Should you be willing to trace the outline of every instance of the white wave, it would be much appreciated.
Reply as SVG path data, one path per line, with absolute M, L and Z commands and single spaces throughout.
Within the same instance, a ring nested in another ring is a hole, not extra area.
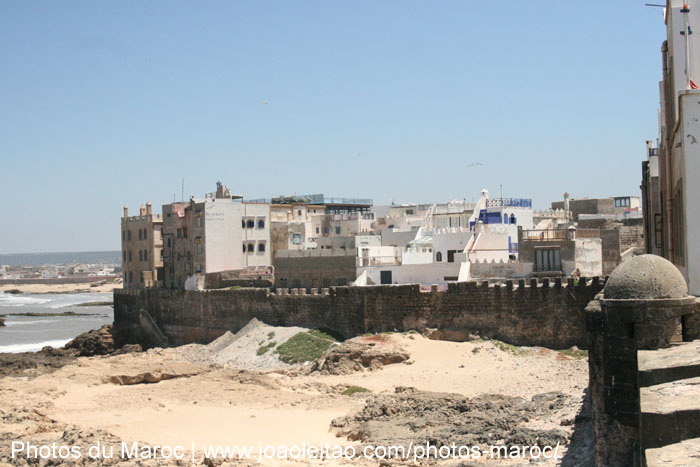
M 0 353 L 9 353 L 32 352 L 41 350 L 43 347 L 48 346 L 59 348 L 64 346 L 71 339 L 67 339 L 63 340 L 56 340 L 46 341 L 34 343 L 16 344 L 3 346 L 0 346 Z
M 35 319 L 37 320 L 13 321 L 6 321 L 5 324 L 8 327 L 25 325 L 38 324 L 45 324 L 49 323 L 62 322 L 59 320 L 47 320 Z M 9 315 L 7 316 L 11 316 L 13 315 Z
M 13 306 L 38 305 L 48 303 L 51 301 L 50 299 L 38 298 L 24 296 L 20 296 L 8 295 L 2 294 L 4 295 L 0 295 L 0 305 L 7 306 Z

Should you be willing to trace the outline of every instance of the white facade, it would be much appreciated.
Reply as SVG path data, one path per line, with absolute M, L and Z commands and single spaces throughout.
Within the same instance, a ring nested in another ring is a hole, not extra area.
M 700 198 L 700 185 L 696 180 L 700 173 L 700 91 L 685 91 L 679 98 L 680 121 L 673 136 L 673 178 L 676 182 L 673 188 L 675 195 L 680 216 L 677 220 L 683 237 L 677 238 L 675 243 L 676 265 L 685 277 L 689 287 L 689 293 L 700 297 L 700 206 L 698 202 Z
M 246 251 L 242 262 L 244 268 L 253 267 L 264 267 L 271 264 L 270 241 L 270 204 L 256 204 L 242 203 L 241 225 L 241 244 L 245 246 Z

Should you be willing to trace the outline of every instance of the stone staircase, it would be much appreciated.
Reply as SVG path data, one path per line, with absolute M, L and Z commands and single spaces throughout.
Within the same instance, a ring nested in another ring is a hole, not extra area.
M 700 465 L 700 339 L 695 341 L 676 344 L 668 348 L 659 350 L 643 350 L 638 352 L 638 378 L 640 389 L 640 439 L 642 451 L 645 453 L 646 465 L 650 467 L 663 466 L 691 466 Z

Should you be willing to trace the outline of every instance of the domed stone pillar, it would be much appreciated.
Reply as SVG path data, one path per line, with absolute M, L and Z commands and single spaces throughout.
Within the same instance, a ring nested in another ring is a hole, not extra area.
M 664 258 L 653 255 L 642 255 L 623 262 L 612 273 L 604 289 L 604 295 L 596 307 L 594 303 L 587 310 L 587 324 L 589 339 L 589 374 L 593 413 L 593 424 L 596 464 L 600 466 L 619 465 L 639 465 L 641 461 L 638 450 L 640 411 L 639 388 L 637 377 L 637 351 L 661 349 L 682 341 L 682 316 L 694 313 L 695 298 L 687 295 L 688 289 L 683 276 L 674 265 Z

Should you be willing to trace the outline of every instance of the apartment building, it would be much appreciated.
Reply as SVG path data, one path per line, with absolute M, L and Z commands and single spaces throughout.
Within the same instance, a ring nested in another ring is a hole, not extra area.
M 662 79 L 659 84 L 660 94 L 659 128 L 658 147 L 648 142 L 646 146 L 646 159 L 642 165 L 642 178 L 644 225 L 647 252 L 661 255 L 673 262 L 683 274 L 693 295 L 700 295 L 700 245 L 697 241 L 700 236 L 700 207 L 696 202 L 700 197 L 700 184 L 697 180 L 700 169 L 700 94 L 700 35 L 691 33 L 700 29 L 700 7 L 689 7 L 688 3 L 680 0 L 668 0 L 664 12 L 667 36 L 661 47 L 662 57 Z
M 206 194 L 204 198 L 191 198 L 188 202 L 172 203 L 163 206 L 163 252 L 164 286 L 170 288 L 185 288 L 189 278 L 202 277 L 207 273 L 265 268 L 271 265 L 270 239 L 270 205 L 263 203 L 244 203 L 240 195 L 232 195 L 229 189 L 218 182 L 216 192 Z
M 121 243 L 123 282 L 124 288 L 132 289 L 158 286 L 162 285 L 163 279 L 162 234 L 163 220 L 161 215 L 153 215 L 150 201 L 145 206 L 141 206 L 138 216 L 129 216 L 128 207 L 124 206 L 124 212 L 121 222 Z

